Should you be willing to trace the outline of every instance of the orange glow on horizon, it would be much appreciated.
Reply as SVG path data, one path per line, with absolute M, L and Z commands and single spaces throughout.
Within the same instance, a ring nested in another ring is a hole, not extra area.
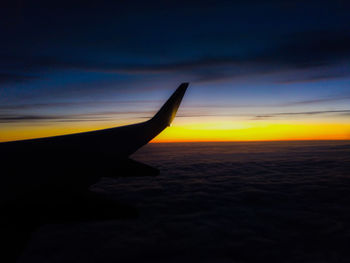
M 270 123 L 253 122 L 249 123 L 241 123 L 232 125 L 232 127 L 222 128 L 218 125 L 219 129 L 213 128 L 216 125 L 210 125 L 206 126 L 205 124 L 195 125 L 187 125 L 170 127 L 154 139 L 151 141 L 155 143 L 164 142 L 178 142 L 211 141 L 279 141 L 302 140 L 350 140 L 350 124 L 338 123 L 319 123 L 313 124 L 298 123 L 294 124 L 280 123 Z
M 226 141 L 274 141 L 307 140 L 350 140 L 350 123 L 297 123 L 275 122 L 250 121 L 234 122 L 222 122 L 191 123 L 183 122 L 169 127 L 154 139 L 151 141 L 152 143 L 169 142 L 185 142 Z M 53 136 L 102 129 L 112 127 L 110 123 L 99 123 L 79 123 L 43 124 L 34 126 L 14 125 L 5 127 L 0 130 L 0 142 Z M 127 123 L 119 123 L 119 127 Z

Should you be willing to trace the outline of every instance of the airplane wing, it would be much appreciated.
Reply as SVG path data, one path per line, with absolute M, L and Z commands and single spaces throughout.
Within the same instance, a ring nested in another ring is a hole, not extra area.
M 136 124 L 88 132 L 35 139 L 0 143 L 0 166 L 3 183 L 7 182 L 18 188 L 15 192 L 25 193 L 34 189 L 38 190 L 57 188 L 68 189 L 75 191 L 82 189 L 86 189 L 97 181 L 103 176 L 123 176 L 157 174 L 154 169 L 127 158 L 133 153 L 151 140 L 167 127 L 173 120 L 188 86 L 188 83 L 182 83 L 156 114 L 152 119 Z
M 47 223 L 94 220 L 106 220 L 137 216 L 137 211 L 100 196 L 93 192 L 89 191 L 89 186 L 97 182 L 101 177 L 141 175 L 142 176 L 155 175 L 159 172 L 157 169 L 127 158 L 133 153 L 156 136 L 170 124 L 174 118 L 189 83 L 183 83 L 178 88 L 153 118 L 147 121 L 132 125 L 88 132 L 59 136 L 19 141 L 0 143 L 0 171 L 1 177 L 0 206 L 1 214 L 0 219 L 1 241 L 6 244 L 4 251 L 4 258 L 11 258 L 14 262 L 30 237 L 31 233 L 39 226 Z
M 18 141 L 10 142 L 0 143 L 0 151 L 8 154 L 12 152 L 16 153 L 23 152 L 51 151 L 62 152 L 65 154 L 72 153 L 85 155 L 88 153 L 95 154 L 108 152 L 120 157 L 127 157 L 146 144 L 155 137 L 168 126 L 169 126 L 174 118 L 188 86 L 188 83 L 182 83 L 156 114 L 154 117 L 147 121 L 141 123 L 125 126 L 105 129 L 101 130 L 58 136 Z

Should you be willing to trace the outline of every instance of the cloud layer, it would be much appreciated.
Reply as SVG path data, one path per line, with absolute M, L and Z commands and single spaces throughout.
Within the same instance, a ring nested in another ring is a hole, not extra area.
M 20 262 L 76 262 L 77 258 L 86 262 L 134 262 L 146 259 L 155 262 L 259 262 L 263 259 L 272 262 L 294 262 L 298 261 L 319 262 L 347 262 L 350 257 L 347 244 L 349 233 L 349 221 L 350 211 L 348 207 L 350 182 L 348 178 L 350 167 L 350 143 L 340 142 L 272 142 L 266 143 L 213 143 L 155 144 L 149 145 L 136 154 L 133 158 L 158 167 L 161 171 L 160 176 L 155 178 L 137 178 L 105 179 L 92 189 L 120 201 L 137 207 L 140 212 L 140 218 L 132 220 L 84 223 L 71 225 L 50 225 L 42 228 L 33 235 L 32 243 Z

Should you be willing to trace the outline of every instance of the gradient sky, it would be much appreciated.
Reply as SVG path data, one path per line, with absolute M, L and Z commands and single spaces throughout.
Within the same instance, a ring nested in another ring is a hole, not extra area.
M 190 82 L 190 86 L 173 125 L 154 141 L 261 140 L 331 139 L 350 139 L 350 2 L 346 0 L 320 1 L 164 1 L 160 3 L 149 1 L 90 1 L 11 1 L 2 5 L 0 15 L 0 141 L 6 141 L 46 136 L 111 127 L 145 120 L 153 115 L 181 82 Z

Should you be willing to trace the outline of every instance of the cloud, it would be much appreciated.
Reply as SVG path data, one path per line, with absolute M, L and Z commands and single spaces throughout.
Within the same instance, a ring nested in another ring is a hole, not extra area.
M 117 58 L 107 61 L 100 59 L 89 59 L 63 56 L 57 57 L 52 54 L 48 56 L 41 56 L 35 53 L 30 54 L 1 55 L 0 70 L 14 70 L 24 73 L 40 73 L 65 69 L 111 73 L 140 75 L 141 74 L 151 75 L 156 74 L 184 74 L 190 76 L 197 81 L 219 81 L 225 79 L 271 72 L 280 72 L 292 69 L 310 69 L 320 67 L 329 67 L 350 59 L 350 33 L 344 29 L 337 31 L 311 31 L 299 33 L 290 33 L 283 36 L 283 40 L 277 38 L 272 40 L 264 49 L 257 51 L 255 45 L 250 53 L 233 55 L 229 48 L 225 54 L 210 55 L 203 51 L 203 55 L 190 58 L 183 58 L 179 60 L 169 59 L 161 63 L 146 61 L 148 62 L 120 62 Z M 349 76 L 350 72 L 346 69 L 342 72 L 333 72 L 327 69 L 322 72 L 299 77 L 297 75 L 280 80 L 281 83 L 287 83 L 311 81 Z M 32 79 L 23 77 L 22 81 Z M 232 41 L 238 41 L 233 36 Z M 101 51 L 96 50 L 96 55 Z
M 98 107 L 103 106 L 114 106 L 123 104 L 138 105 L 142 104 L 146 105 L 151 104 L 151 105 L 161 102 L 157 100 L 117 100 L 113 101 L 101 100 L 102 101 L 96 100 L 98 101 L 85 101 L 63 102 L 41 103 L 14 104 L 6 104 L 0 105 L 0 110 L 27 110 L 31 109 L 50 108 L 61 108 L 72 107 L 73 110 L 75 108 L 73 107 L 90 106 L 94 106 Z
M 313 82 L 317 82 L 326 80 L 330 80 L 339 78 L 348 77 L 350 76 L 350 72 L 332 72 L 330 68 L 329 70 L 330 72 L 319 73 L 313 74 L 312 73 L 305 76 L 301 76 L 296 73 L 295 73 L 293 77 L 284 79 L 285 80 L 277 81 L 277 83 L 282 84 L 291 84 L 298 83 Z
M 56 120 L 62 118 L 62 116 L 57 116 L 39 115 L 11 115 L 13 114 L 6 115 L 2 114 L 4 115 L 0 115 L 0 123 L 20 122 L 24 122 L 28 121 L 32 122 L 33 121 L 39 121 Z
M 105 121 L 119 119 L 130 119 L 130 115 L 134 118 L 149 118 L 156 112 L 152 111 L 101 111 L 97 112 L 78 114 L 51 115 L 33 114 L 23 114 L 19 112 L 15 113 L 1 114 L 0 117 L 0 123 L 9 123 L 40 122 L 71 122 L 94 121 Z
M 318 98 L 314 99 L 298 101 L 288 103 L 278 104 L 276 105 L 279 106 L 291 106 L 306 105 L 323 103 L 340 101 L 347 100 L 349 100 L 350 99 L 350 95 L 346 94 L 343 95 L 334 97 L 332 97 Z
M 190 113 L 192 112 L 180 114 L 176 117 L 178 118 L 182 118 L 183 117 L 187 118 L 196 117 L 235 117 L 252 118 L 256 120 L 271 118 L 283 117 L 292 116 L 301 116 L 322 115 L 326 115 L 331 114 L 332 116 L 337 115 L 348 115 L 350 114 L 350 110 L 326 110 L 322 111 L 315 111 L 293 112 L 284 112 L 270 113 L 255 115 L 257 114 L 252 113 L 246 114 L 248 113 L 236 114 L 238 113 L 233 114 L 227 113 L 228 114 L 220 113 L 203 113 L 199 112 L 195 113 Z
M 55 262 L 59 259 L 65 262 L 75 262 L 77 257 L 84 262 L 138 262 L 146 258 L 155 262 L 244 262 L 251 263 L 260 262 L 265 258 L 272 262 L 318 262 L 323 258 L 337 258 L 349 261 L 348 245 L 347 241 L 350 234 L 348 226 L 350 190 L 349 171 L 349 142 L 257 142 L 241 143 L 203 143 L 151 144 L 139 150 L 132 158 L 159 168 L 162 175 L 156 178 L 141 177 L 136 180 L 132 178 L 105 179 L 93 186 L 92 190 L 125 204 L 136 206 L 140 211 L 140 219 L 73 224 L 52 224 L 42 228 L 33 235 L 32 242 L 22 258 L 23 262 Z M 104 252 L 96 254 L 96 249 Z
M 350 114 L 350 110 L 325 110 L 323 111 L 314 111 L 294 112 L 286 112 L 274 113 L 258 115 L 255 116 L 254 119 L 263 119 L 279 117 L 284 116 L 301 116 L 320 115 L 326 115 L 330 114 L 335 115 L 346 115 Z
M 9 73 L 1 73 L 0 71 L 0 85 L 3 84 L 13 83 L 24 82 L 34 80 L 38 78 L 37 76 L 25 75 L 21 74 Z

